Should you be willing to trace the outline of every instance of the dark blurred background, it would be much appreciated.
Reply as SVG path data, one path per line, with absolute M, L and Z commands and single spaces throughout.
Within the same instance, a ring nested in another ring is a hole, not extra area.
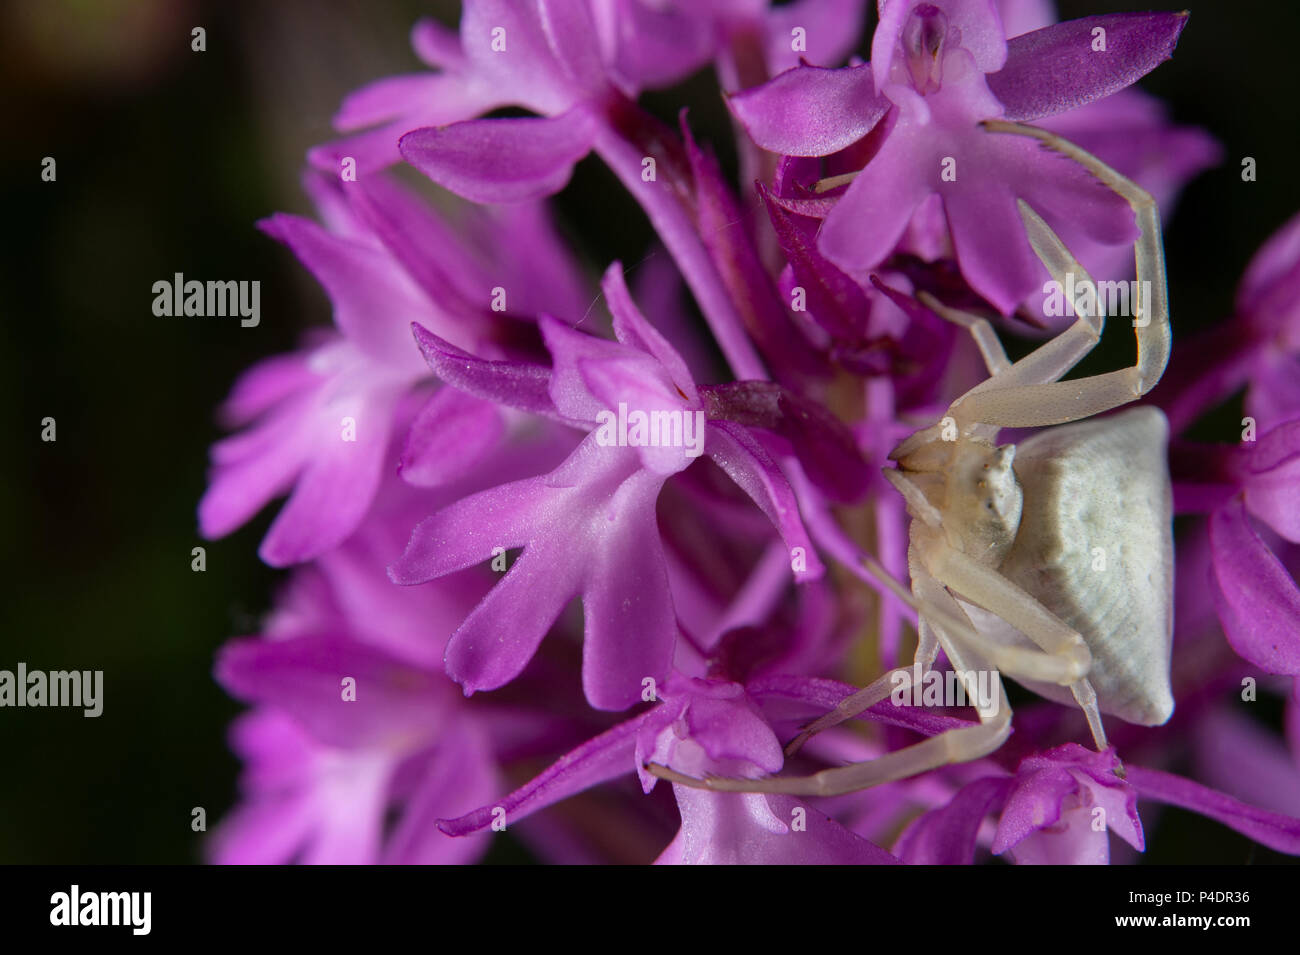
M 0 862 L 198 862 L 204 836 L 191 831 L 191 809 L 205 807 L 210 830 L 234 801 L 237 766 L 225 743 L 226 726 L 238 710 L 210 678 L 214 651 L 230 636 L 255 631 L 278 576 L 258 562 L 255 551 L 275 508 L 227 540 L 204 542 L 197 536 L 195 506 L 205 486 L 207 448 L 219 435 L 213 413 L 239 372 L 259 358 L 290 349 L 304 328 L 329 321 L 329 302 L 289 252 L 254 230 L 254 221 L 278 209 L 312 214 L 297 185 L 304 151 L 331 136 L 329 120 L 344 93 L 373 78 L 422 68 L 406 44 L 410 25 L 422 14 L 455 23 L 457 3 L 407 0 L 284 0 L 257 2 L 19 0 L 0 7 L 0 61 L 5 107 L 0 193 L 5 225 L 0 263 L 0 398 L 8 450 L 0 477 L 0 537 L 7 588 L 0 608 L 0 668 L 105 670 L 105 712 L 95 720 L 74 709 L 0 709 Z M 1170 103 L 1176 121 L 1205 126 L 1225 145 L 1226 162 L 1190 185 L 1166 233 L 1176 337 L 1227 314 L 1239 272 L 1260 242 L 1300 207 L 1294 38 L 1300 35 L 1300 3 L 1208 0 L 1197 5 L 1174 58 L 1141 84 Z M 588 159 L 560 201 L 563 223 L 593 267 L 643 257 L 649 236 L 639 212 L 608 174 Z M 153 316 L 151 284 L 174 274 L 262 281 L 261 324 L 241 329 L 237 319 L 168 319 Z M 1245 838 L 1172 809 L 1150 837 L 1146 861 L 1240 863 L 1256 857 Z M 727 115 L 707 73 L 678 91 L 645 98 L 666 119 L 683 99 L 692 105 L 692 126 L 729 161 Z M 1140 3 L 1061 2 L 1062 19 L 1140 8 Z M 207 572 L 191 571 L 191 548 L 207 547 Z M 1258 181 L 1241 181 L 1243 156 L 1257 159 Z M 57 420 L 57 442 L 42 443 L 40 421 Z M 191 51 L 191 29 L 206 29 L 206 52 Z M 40 180 L 45 156 L 57 160 L 57 181 Z

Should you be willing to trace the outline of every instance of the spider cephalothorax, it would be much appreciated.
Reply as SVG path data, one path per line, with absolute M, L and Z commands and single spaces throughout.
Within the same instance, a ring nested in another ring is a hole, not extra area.
M 914 492 L 919 491 L 928 507 L 923 513 L 942 515 L 940 525 L 949 544 L 983 563 L 998 566 L 1011 546 L 1019 528 L 1023 504 L 1023 490 L 1013 467 L 1016 448 L 1010 444 L 995 446 L 982 438 L 963 436 L 953 440 L 930 441 L 898 460 L 898 470 L 884 472 L 908 499 L 914 519 L 919 517 L 915 509 L 919 504 Z

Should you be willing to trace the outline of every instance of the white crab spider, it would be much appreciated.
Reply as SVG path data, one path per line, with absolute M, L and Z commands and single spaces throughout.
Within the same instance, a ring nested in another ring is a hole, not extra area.
M 986 130 L 1033 137 L 1075 161 L 1132 204 L 1140 232 L 1135 248 L 1138 296 L 1134 308 L 1138 359 L 1132 367 L 1078 380 L 1060 380 L 1100 339 L 1104 318 L 1097 309 L 1087 310 L 1070 327 L 1013 365 L 989 322 L 949 308 L 924 293 L 919 298 L 937 313 L 970 329 L 991 376 L 952 403 L 942 421 L 907 438 L 890 455 L 898 467 L 884 472 L 904 497 L 912 520 L 908 561 L 918 621 L 917 673 L 930 669 L 941 646 L 955 670 L 970 675 L 991 669 L 993 694 L 1000 704 L 980 712 L 980 724 L 948 731 L 875 759 L 799 777 L 697 779 L 651 764 L 654 775 L 691 786 L 721 791 L 837 795 L 988 755 L 1009 736 L 1011 711 L 999 676 L 1004 673 L 1049 698 L 1080 705 L 1099 750 L 1106 748 L 1101 712 L 1141 725 L 1159 725 L 1173 713 L 1170 677 L 1173 566 L 1170 484 L 1166 462 L 1167 423 L 1158 408 L 1143 407 L 1103 419 L 1083 420 L 1140 398 L 1161 378 L 1170 352 L 1167 293 L 1158 210 L 1150 194 L 1075 145 L 1036 127 L 989 120 Z M 1030 243 L 1056 282 L 1079 285 L 1092 280 L 1039 215 L 1019 201 Z M 868 709 L 914 679 L 914 668 L 894 669 L 807 727 L 786 750 L 792 754 L 808 737 Z M 1053 426 L 1016 445 L 995 445 L 999 429 Z

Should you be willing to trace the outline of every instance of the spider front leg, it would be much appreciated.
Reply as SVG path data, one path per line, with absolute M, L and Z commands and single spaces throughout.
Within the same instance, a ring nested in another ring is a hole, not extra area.
M 970 330 L 991 376 L 955 401 L 950 411 L 963 416 L 968 425 L 968 434 L 993 440 L 1002 425 L 994 422 L 972 423 L 971 414 L 980 414 L 981 408 L 974 398 L 992 391 L 1056 382 L 1090 352 L 1100 340 L 1106 317 L 1100 309 L 1084 310 L 1070 327 L 1013 364 L 1009 361 L 992 325 L 980 316 L 944 305 L 930 293 L 922 291 L 917 296 L 918 300 L 942 318 Z M 1063 287 L 1071 284 L 1069 276 L 1074 276 L 1074 285 L 1096 287 L 1091 277 L 1046 222 L 1022 199 L 1019 208 L 1030 244 L 1055 281 Z M 918 433 L 902 443 L 890 456 L 897 460 L 931 439 L 933 428 Z
M 1002 121 L 987 121 L 982 125 L 992 132 L 1030 136 L 1081 165 L 1132 205 L 1140 233 L 1135 245 L 1137 288 L 1134 324 L 1138 347 L 1137 364 L 1128 368 L 1074 381 L 1058 380 L 1095 342 L 1091 323 L 1078 323 L 1007 370 L 973 389 L 953 404 L 953 412 L 967 422 L 1004 427 L 1035 427 L 1063 423 L 1098 414 L 1141 397 L 1158 382 L 1168 361 L 1171 338 L 1164 259 L 1158 210 L 1150 194 L 1087 152 L 1050 132 L 1030 126 Z M 1086 279 L 1086 274 L 1056 235 L 1023 201 L 1020 205 L 1032 246 L 1058 282 L 1071 270 Z
M 1055 381 L 1076 365 L 1100 340 L 1105 321 L 1105 314 L 1098 307 L 1081 311 L 1071 326 L 1014 364 L 1008 360 L 991 324 L 980 317 L 945 306 L 928 293 L 922 292 L 917 298 L 945 319 L 968 328 L 977 341 L 991 378 L 972 389 L 967 396 L 998 388 Z M 1059 286 L 1096 287 L 1091 277 L 1046 222 L 1024 200 L 1018 200 L 1018 206 L 1031 246 Z

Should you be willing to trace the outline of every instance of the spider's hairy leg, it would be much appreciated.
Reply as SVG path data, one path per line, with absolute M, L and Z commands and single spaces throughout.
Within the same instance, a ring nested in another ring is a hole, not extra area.
M 1142 372 L 1142 393 L 1149 391 L 1160 378 L 1169 359 L 1171 339 L 1166 271 L 1159 210 L 1156 201 L 1150 193 L 1091 154 L 1067 140 L 1043 129 L 1029 125 L 990 120 L 982 124 L 991 131 L 1018 134 L 1035 138 L 1081 165 L 1102 183 L 1126 200 L 1134 210 L 1140 234 L 1135 244 L 1135 268 L 1138 281 L 1138 297 L 1134 309 L 1139 349 L 1138 367 Z M 1144 297 L 1149 285 L 1151 298 Z
M 972 388 L 958 403 L 965 404 L 971 396 L 993 390 L 1057 381 L 1093 349 L 1100 340 L 1105 321 L 1105 314 L 1099 308 L 1083 309 L 1073 324 L 996 376 Z M 1091 277 L 1046 222 L 1024 200 L 1018 200 L 1020 214 L 1032 247 L 1055 281 L 1063 288 L 1070 286 L 1096 288 Z
M 1038 659 L 1030 672 L 1023 666 L 1002 664 L 1009 670 L 1031 679 L 1046 680 L 1066 687 L 1085 679 L 1091 666 L 1091 653 L 1082 636 L 1066 625 L 1035 598 L 991 567 L 944 543 L 936 535 L 922 551 L 925 567 L 938 581 L 956 593 L 1001 618 L 1036 644 L 1043 653 L 1027 652 Z
M 944 319 L 967 328 L 975 339 L 991 376 L 954 401 L 948 412 L 954 420 L 962 423 L 964 432 L 993 440 L 1001 423 L 986 423 L 989 403 L 998 399 L 976 400 L 977 395 L 1058 381 L 1100 342 L 1105 316 L 1097 308 L 1079 316 L 1070 327 L 1013 364 L 1009 361 L 992 325 L 982 317 L 946 306 L 928 292 L 921 291 L 916 299 Z M 1026 203 L 1020 200 L 1019 208 L 1031 246 L 1060 286 L 1096 287 L 1088 273 L 1044 220 Z M 895 459 L 906 456 L 931 438 L 923 431 L 906 439 L 890 457 Z
M 916 295 L 917 300 L 943 319 L 966 328 L 971 334 L 977 345 L 990 375 L 996 376 L 1009 370 L 1012 366 L 991 323 L 981 316 L 945 305 L 927 291 L 921 291 Z
M 1097 696 L 1086 676 L 1091 667 L 1091 653 L 1081 635 L 1067 626 L 1035 598 L 994 569 L 976 561 L 960 551 L 940 545 L 932 549 L 928 567 L 944 585 L 1000 617 L 1039 646 L 1044 654 L 1018 662 L 999 655 L 989 655 L 1005 673 L 1011 676 L 1068 686 L 1086 718 L 1098 752 L 1107 748 Z
M 1097 751 L 1104 751 L 1108 745 L 1101 719 L 1100 711 L 1095 691 L 1088 680 L 1082 680 L 1069 686 L 1077 703 L 1085 714 Z
M 899 667 L 887 672 L 863 689 L 841 700 L 834 709 L 802 728 L 801 732 L 785 747 L 786 757 L 794 755 L 812 736 L 838 725 L 854 717 L 887 698 L 897 690 L 906 690 L 911 687 L 917 666 L 922 674 L 932 667 L 940 647 L 931 630 L 923 627 L 912 667 Z
M 1064 423 L 1098 414 L 1141 397 L 1155 385 L 1163 373 L 1169 357 L 1170 335 L 1166 279 L 1158 210 L 1152 197 L 1144 190 L 1085 151 L 1058 136 L 1035 127 L 1001 121 L 986 121 L 982 125 L 991 132 L 1030 136 L 1079 164 L 1132 205 L 1140 232 L 1135 248 L 1138 287 L 1134 323 L 1139 351 L 1135 366 L 1083 379 L 1068 381 L 1058 380 L 1092 346 L 1100 333 L 1100 322 L 1082 320 L 1005 373 L 995 376 L 955 402 L 952 410 L 962 421 L 1006 427 L 1034 427 Z M 1086 274 L 1039 215 L 1022 203 L 1021 210 L 1032 246 L 1058 282 L 1070 271 L 1083 278 Z

